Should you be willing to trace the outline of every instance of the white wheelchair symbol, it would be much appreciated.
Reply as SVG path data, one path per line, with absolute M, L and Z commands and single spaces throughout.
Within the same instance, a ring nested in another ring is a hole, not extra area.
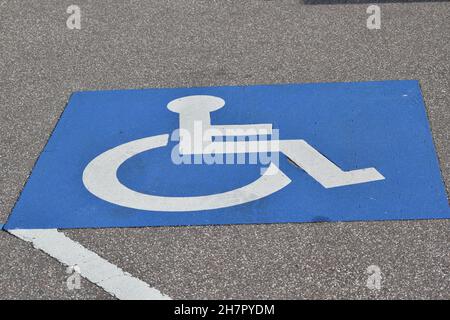
M 180 154 L 204 154 L 205 150 L 213 150 L 217 154 L 235 153 L 238 149 L 240 153 L 269 152 L 280 152 L 284 154 L 325 188 L 330 188 L 370 182 L 385 179 L 375 168 L 368 168 L 348 171 L 344 171 L 303 140 L 277 140 L 270 143 L 266 141 L 215 141 L 212 136 L 223 136 L 240 129 L 247 129 L 265 130 L 268 134 L 272 133 L 272 124 L 228 125 L 211 125 L 210 113 L 224 106 L 226 101 L 218 97 L 203 95 L 194 95 L 173 100 L 167 105 L 168 109 L 179 114 L 179 129 L 180 137 L 179 150 Z M 120 206 L 149 211 L 178 212 L 198 211 L 222 208 L 239 205 L 266 197 L 286 187 L 291 181 L 274 163 L 270 163 L 269 168 L 256 180 L 242 187 L 226 192 L 200 196 L 182 197 L 170 197 L 147 194 L 135 191 L 122 184 L 117 177 L 117 170 L 127 160 L 141 153 L 157 148 L 164 147 L 168 144 L 169 134 L 163 134 L 135 140 L 118 146 L 106 151 L 95 158 L 85 167 L 83 174 L 83 183 L 89 192 L 101 199 Z M 203 132 L 213 132 L 213 135 L 201 138 L 202 143 L 200 147 L 192 147 L 190 139 L 195 136 L 196 128 L 200 123 Z

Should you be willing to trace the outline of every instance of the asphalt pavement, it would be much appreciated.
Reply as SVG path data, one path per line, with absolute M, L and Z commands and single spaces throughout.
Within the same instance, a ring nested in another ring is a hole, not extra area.
M 48 1 L 2 0 L 0 4 L 0 224 L 5 222 L 35 162 L 51 133 L 72 92 L 84 90 L 296 83 L 415 79 L 420 81 L 444 180 L 449 193 L 450 179 L 450 2 L 381 3 L 381 30 L 369 30 L 366 26 L 368 4 L 309 4 L 305 1 L 174 1 Z M 63 230 L 66 235 L 174 299 L 186 298 L 203 299 L 255 298 L 268 299 L 391 298 L 450 299 L 450 220 L 399 221 L 178 227 Z M 42 252 L 4 232 L 0 232 L 0 299 L 107 299 L 112 298 L 96 285 L 83 279 L 80 290 L 69 290 L 65 283 L 67 275 L 65 267 Z M 380 266 L 383 285 L 379 291 L 366 288 L 367 267 L 371 265 Z M 81 30 L 68 30 L 66 8 L 74 3 L 81 8 Z

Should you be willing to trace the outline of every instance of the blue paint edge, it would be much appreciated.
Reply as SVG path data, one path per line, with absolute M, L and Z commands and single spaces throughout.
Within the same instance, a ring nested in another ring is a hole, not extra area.
M 421 101 L 423 105 L 426 118 L 426 123 L 428 127 L 428 131 L 432 139 L 432 143 L 441 179 L 448 201 L 450 201 L 450 194 L 447 190 L 440 159 L 437 152 L 436 142 L 431 128 L 429 115 L 427 106 L 424 98 L 420 80 L 414 79 L 390 79 L 386 80 L 345 81 L 306 82 L 280 83 L 265 84 L 267 83 L 238 85 L 201 86 L 187 87 L 166 87 L 132 88 L 124 88 L 97 90 L 81 90 L 70 93 L 66 103 L 55 123 L 55 124 L 42 149 L 37 157 L 23 186 L 9 214 L 5 223 L 0 223 L 0 231 L 6 231 L 18 228 L 8 228 L 8 221 L 21 197 L 24 190 L 36 166 L 38 161 L 54 134 L 73 96 L 79 93 L 102 92 L 127 91 L 138 91 L 148 89 L 175 89 L 198 88 L 218 88 L 239 86 L 244 87 L 255 87 L 297 85 L 336 84 L 367 83 L 386 82 L 407 81 L 414 82 L 417 84 L 421 97 Z M 413 219 L 407 218 L 403 219 L 362 220 L 330 221 L 328 222 L 362 222 L 385 221 L 406 221 L 427 220 L 430 218 L 425 218 Z M 214 224 L 204 223 L 206 224 L 186 225 L 180 225 L 178 226 L 219 226 L 224 224 Z M 121 228 L 123 227 L 103 227 L 87 227 L 89 229 L 98 229 Z M 258 224 L 279 224 L 279 222 L 259 222 Z M 130 226 L 126 228 L 134 228 L 151 227 L 153 226 Z M 85 227 L 77 227 L 75 228 L 61 228 L 64 229 L 84 229 Z M 431 218 L 434 220 L 446 220 L 449 218 Z M 312 221 L 307 223 L 319 223 L 328 221 Z M 249 224 L 256 224 L 254 223 L 244 223 L 244 225 Z M 280 224 L 291 223 L 292 222 L 285 222 Z M 173 227 L 177 227 L 178 225 L 171 225 Z M 450 211 L 450 202 L 449 209 Z

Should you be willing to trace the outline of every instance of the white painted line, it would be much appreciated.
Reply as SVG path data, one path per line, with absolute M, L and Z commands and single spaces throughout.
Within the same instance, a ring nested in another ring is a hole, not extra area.
M 21 239 L 32 243 L 34 247 L 46 253 L 60 262 L 68 266 L 78 266 L 81 276 L 101 287 L 110 294 L 121 300 L 169 300 L 170 298 L 154 288 L 152 288 L 146 283 L 132 276 L 121 269 L 102 258 L 95 253 L 85 248 L 77 242 L 72 240 L 63 234 L 55 229 L 15 229 L 6 231 Z

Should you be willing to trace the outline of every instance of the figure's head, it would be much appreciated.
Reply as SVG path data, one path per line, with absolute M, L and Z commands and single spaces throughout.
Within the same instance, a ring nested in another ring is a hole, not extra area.
M 194 95 L 190 96 L 187 96 L 175 99 L 168 103 L 167 108 L 171 111 L 177 113 L 183 114 L 192 113 L 209 113 L 213 111 L 217 110 L 221 108 L 225 105 L 225 101 L 221 98 L 215 96 L 205 95 Z

